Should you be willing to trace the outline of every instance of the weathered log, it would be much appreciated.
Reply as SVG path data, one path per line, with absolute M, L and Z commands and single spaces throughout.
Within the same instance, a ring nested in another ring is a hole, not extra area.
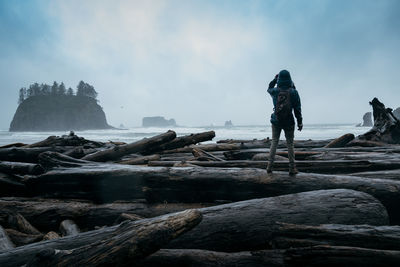
M 261 154 L 264 154 L 264 160 L 267 160 L 269 152 L 269 149 L 240 149 L 242 150 L 234 151 L 227 151 L 223 154 L 226 159 L 231 160 L 249 160 L 253 159 L 254 161 L 254 156 Z M 305 151 L 295 151 L 295 159 L 298 160 L 304 160 L 308 159 L 308 157 L 321 154 L 323 152 Z M 281 160 L 288 157 L 288 152 L 286 151 L 277 151 L 276 153 L 279 157 L 274 158 L 277 160 Z
M 138 157 L 133 159 L 125 160 L 118 162 L 119 164 L 132 165 L 140 165 L 147 164 L 149 161 L 160 160 L 160 155 L 156 154 L 157 155 L 153 155 Z
M 14 248 L 15 246 L 10 239 L 7 233 L 4 228 L 0 225 L 0 254 L 4 251 Z
M 388 108 L 376 98 L 374 98 L 370 103 L 373 109 L 374 125 L 371 130 L 357 137 L 357 139 L 375 141 L 387 143 L 398 144 L 400 143 L 400 121 L 392 114 L 392 109 Z
M 143 258 L 164 246 L 172 239 L 189 230 L 195 226 L 200 222 L 202 217 L 201 213 L 195 210 L 188 210 L 183 212 L 166 215 L 154 218 L 135 221 L 127 221 L 117 226 L 102 228 L 103 229 L 82 233 L 75 236 L 69 236 L 59 239 L 51 240 L 44 242 L 40 242 L 12 249 L 0 254 L 0 266 L 19 266 L 28 263 L 28 266 L 82 266 L 115 265 L 120 266 L 131 265 L 136 259 Z M 57 254 L 54 250 L 62 249 Z
M 76 135 L 71 131 L 68 135 L 64 135 L 60 137 L 58 136 L 50 136 L 44 140 L 25 146 L 25 147 L 30 148 L 42 147 L 61 146 L 75 146 L 96 147 L 101 147 L 105 144 L 104 143 L 95 141 L 88 140 L 82 137 L 80 137 Z
M 0 149 L 0 161 L 24 162 L 33 163 L 37 163 L 39 154 L 40 154 L 47 151 L 59 152 L 63 153 L 70 148 L 62 147 L 47 147 L 29 148 L 19 147 L 17 148 L 4 148 Z
M 203 220 L 198 226 L 170 243 L 167 248 L 206 249 L 221 251 L 238 251 L 259 249 L 267 247 L 275 228 L 275 221 L 312 225 L 331 223 L 336 224 L 356 224 L 387 225 L 389 221 L 385 208 L 379 201 L 366 193 L 344 189 L 336 189 L 334 190 L 321 190 L 261 199 L 256 199 L 200 209 L 203 215 Z
M 323 267 L 330 266 L 344 266 L 361 267 L 380 266 L 378 267 L 386 266 L 390 267 L 399 265 L 400 259 L 400 251 L 388 250 L 379 250 L 362 248 L 339 246 L 313 246 L 315 247 L 295 248 L 288 249 L 284 251 L 284 266 L 308 266 L 312 267 L 317 266 Z
M 17 142 L 19 143 L 14 143 L 1 146 L 0 145 L 0 149 L 5 148 L 18 147 L 22 147 L 28 145 L 23 143 Z
M 41 233 L 24 218 L 21 214 L 17 213 L 11 213 L 8 217 L 7 222 L 10 227 L 20 231 L 21 232 L 32 235 L 41 235 Z
M 333 140 L 328 144 L 324 147 L 327 148 L 332 148 L 343 147 L 355 138 L 354 134 L 350 133 L 348 133 L 338 138 Z
M 398 180 L 400 181 L 400 169 L 397 169 L 393 170 L 386 170 L 378 171 L 362 172 L 354 173 L 348 175 L 355 176 L 369 178 L 389 179 Z
M 254 198 L 269 197 L 316 190 L 329 189 L 338 189 L 340 188 L 358 190 L 370 194 L 382 202 L 388 211 L 392 224 L 400 224 L 400 212 L 398 208 L 398 203 L 400 203 L 400 181 L 377 179 L 367 179 L 358 177 L 338 175 L 327 175 L 307 173 L 298 173 L 295 178 L 283 172 L 276 172 L 267 175 L 266 170 L 257 169 L 237 168 L 226 169 L 210 168 L 172 168 L 161 172 L 155 172 L 151 175 L 146 176 L 145 181 L 147 189 L 145 192 L 146 199 L 150 202 L 192 202 L 196 203 L 207 202 L 212 202 L 219 200 L 240 201 Z
M 0 161 L 0 172 L 10 174 L 16 174 L 23 175 L 27 174 L 34 175 L 43 174 L 44 170 L 40 165 L 31 163 L 14 162 L 4 161 Z
M 43 241 L 57 239 L 61 237 L 55 232 L 53 231 L 48 232 L 43 238 Z
M 255 154 L 251 159 L 251 160 L 258 161 L 269 161 L 269 152 L 268 154 L 266 153 L 258 153 L 260 154 Z M 285 157 L 279 155 L 275 155 L 275 160 L 278 161 L 287 161 L 289 160 Z
M 208 152 L 220 151 L 237 150 L 244 148 L 239 144 L 203 144 L 199 145 L 192 145 L 181 148 L 180 148 L 169 150 L 162 151 L 162 154 L 181 153 L 191 153 L 193 148 L 198 148 Z
M 400 167 L 400 163 L 398 160 L 388 161 L 379 160 L 375 161 L 361 160 L 339 160 L 323 161 L 312 160 L 308 161 L 297 161 L 296 166 L 301 172 L 324 173 L 334 174 L 360 172 L 365 171 L 399 169 Z M 187 163 L 203 167 L 228 168 L 236 167 L 241 168 L 259 168 L 264 169 L 267 165 L 268 161 L 260 161 L 250 160 L 248 161 L 236 160 L 219 162 L 213 161 L 214 162 L 206 161 L 187 161 Z M 148 166 L 170 167 L 179 162 L 177 161 L 149 161 Z M 287 171 L 289 168 L 289 163 L 286 161 L 276 161 L 274 164 L 274 170 L 281 171 Z
M 76 224 L 76 223 L 71 220 L 67 219 L 69 220 L 63 220 L 60 224 L 60 231 L 63 236 L 72 236 L 77 235 L 80 233 L 80 229 L 79 228 Z
M 213 131 L 206 131 L 208 132 L 204 132 L 177 137 L 171 141 L 149 149 L 146 151 L 144 151 L 144 154 L 154 154 L 154 153 L 166 150 L 173 150 L 171 149 L 181 148 L 190 145 L 195 144 L 206 141 L 212 140 L 215 136 L 215 132 Z
M 8 174 L 0 173 L 0 195 L 1 197 L 10 196 L 24 196 L 27 194 L 26 190 L 26 186 L 21 181 L 21 179 L 16 179 L 16 177 Z
M 11 241 L 17 246 L 21 246 L 29 244 L 40 241 L 43 239 L 43 234 L 39 234 L 33 235 L 35 234 L 29 234 L 25 233 L 12 229 L 6 229 L 6 231 Z
M 278 227 L 271 242 L 272 247 L 281 249 L 293 247 L 303 247 L 320 245 L 343 246 L 359 247 L 366 248 L 392 250 L 400 250 L 400 226 L 382 226 L 360 225 L 349 225 L 327 224 L 316 226 L 298 225 L 294 224 L 278 223 Z
M 280 254 L 278 250 L 260 251 L 255 252 L 247 251 L 231 253 L 194 249 L 162 249 L 142 260 L 138 262 L 135 266 L 152 267 L 157 267 L 161 266 L 166 267 L 174 267 L 178 266 L 183 267 L 210 267 L 214 266 L 223 267 L 229 267 L 233 266 L 238 267 L 263 267 L 267 266 L 272 267 L 283 266 L 284 262 L 283 251 Z
M 230 253 L 190 249 L 163 249 L 140 261 L 138 266 L 144 266 L 148 267 L 157 266 L 178 266 L 187 267 L 195 266 L 204 267 L 219 266 L 223 267 L 234 266 L 240 267 L 251 266 L 291 267 L 298 266 L 316 266 L 320 267 L 341 266 L 372 267 L 370 266 L 397 266 L 400 259 L 400 251 L 365 249 L 354 247 L 332 246 L 313 246 L 315 247 L 298 248 L 294 248 L 283 250 L 271 250 L 249 251 Z
M 88 155 L 82 158 L 83 160 L 98 161 L 102 162 L 107 161 L 116 160 L 127 154 L 145 152 L 161 145 L 172 140 L 176 137 L 176 133 L 170 130 L 165 133 L 149 138 L 145 138 L 139 141 L 131 143 L 126 145 L 116 146 L 113 148 L 101 151 L 96 152 Z
M 88 202 L 72 200 L 46 199 L 18 198 L 0 198 L 0 224 L 7 225 L 8 214 L 17 212 L 24 216 L 27 220 L 31 222 L 41 231 L 47 232 L 58 228 L 61 222 L 66 219 L 72 219 L 80 226 L 82 230 L 93 230 L 95 226 L 112 225 L 122 213 L 134 214 L 147 218 L 184 210 L 189 209 L 206 207 L 212 205 L 204 203 L 202 204 L 196 203 L 192 204 L 176 203 L 153 204 L 130 202 L 117 202 L 109 204 L 98 205 Z

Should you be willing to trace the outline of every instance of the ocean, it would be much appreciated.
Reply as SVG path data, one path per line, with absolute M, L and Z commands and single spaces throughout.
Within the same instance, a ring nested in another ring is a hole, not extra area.
M 141 139 L 145 137 L 150 137 L 165 132 L 169 129 L 174 130 L 179 136 L 213 130 L 217 133 L 212 142 L 225 139 L 263 139 L 271 136 L 271 126 L 235 126 L 230 128 L 210 126 L 202 127 L 172 127 L 166 128 L 150 127 L 146 128 L 142 127 L 134 127 L 124 130 L 98 130 L 74 131 L 76 135 L 92 140 L 105 142 L 110 141 L 133 142 Z M 336 138 L 347 133 L 352 133 L 357 136 L 358 135 L 364 133 L 370 129 L 369 127 L 357 127 L 351 124 L 315 124 L 311 125 L 305 125 L 301 132 L 295 130 L 295 139 L 302 140 L 306 140 L 310 139 L 314 140 L 329 139 Z M 52 135 L 61 136 L 69 133 L 68 131 L 46 132 L 10 132 L 6 130 L 0 130 L 0 145 L 4 145 L 19 142 L 29 144 L 42 140 Z M 284 135 L 282 132 L 281 139 L 284 139 Z

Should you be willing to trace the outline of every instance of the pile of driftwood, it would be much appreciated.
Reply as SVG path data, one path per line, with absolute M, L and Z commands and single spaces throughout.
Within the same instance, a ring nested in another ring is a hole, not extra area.
M 349 134 L 334 140 L 295 140 L 297 166 L 301 173 L 295 176 L 288 176 L 288 162 L 284 141 L 279 144 L 276 167 L 272 175 L 266 172 L 270 140 L 225 140 L 214 143 L 208 142 L 216 136 L 213 131 L 178 137 L 171 131 L 129 144 L 114 142 L 103 143 L 87 140 L 74 134 L 60 137 L 52 136 L 40 142 L 28 145 L 17 143 L 0 148 L 0 266 L 262 266 L 397 266 L 400 261 L 400 197 L 400 146 L 398 140 L 399 122 L 392 119 L 391 112 L 374 99 L 371 103 L 374 109 L 375 124 L 372 130 L 357 138 Z

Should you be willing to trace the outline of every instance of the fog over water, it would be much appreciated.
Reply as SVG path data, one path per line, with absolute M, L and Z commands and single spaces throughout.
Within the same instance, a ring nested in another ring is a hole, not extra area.
M 395 108 L 400 106 L 399 74 L 400 60 L 400 0 L 327 0 L 291 1 L 287 0 L 233 1 L 180 1 L 176 0 L 138 1 L 60 1 L 40 0 L 10 1 L 0 0 L 0 129 L 7 130 L 17 107 L 18 90 L 35 82 L 52 84 L 54 80 L 75 88 L 81 79 L 93 85 L 99 94 L 98 98 L 111 125 L 118 126 L 122 123 L 128 127 L 140 126 L 143 116 L 162 116 L 175 119 L 179 125 L 223 125 L 226 120 L 232 120 L 234 125 L 269 125 L 269 116 L 272 110 L 272 102 L 266 91 L 268 83 L 280 69 L 289 69 L 302 99 L 304 125 L 327 123 L 359 123 L 364 113 L 371 110 L 368 103 L 375 95 L 387 106 Z

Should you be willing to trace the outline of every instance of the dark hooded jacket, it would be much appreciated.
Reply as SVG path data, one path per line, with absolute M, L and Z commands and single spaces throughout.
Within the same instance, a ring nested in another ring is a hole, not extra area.
M 297 125 L 302 124 L 301 104 L 299 95 L 292 81 L 290 74 L 287 70 L 281 70 L 277 78 L 275 78 L 269 83 L 268 92 L 271 96 L 273 101 L 274 109 L 275 110 L 276 105 L 278 96 L 280 90 L 290 90 L 290 98 L 293 111 L 297 120 Z M 293 112 L 287 121 L 278 121 L 274 111 L 271 116 L 271 123 L 282 128 L 294 127 L 295 122 L 293 116 Z M 277 85 L 277 87 L 274 86 Z

